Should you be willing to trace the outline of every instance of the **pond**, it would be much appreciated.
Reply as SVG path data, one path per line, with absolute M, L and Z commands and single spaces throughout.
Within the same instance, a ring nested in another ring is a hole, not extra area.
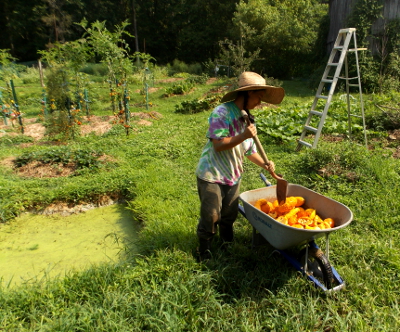
M 97 208 L 81 213 L 68 216 L 63 216 L 56 214 L 49 216 L 26 213 L 9 223 L 0 225 L 0 275 L 2 286 L 11 287 L 25 283 L 47 280 L 55 277 L 62 276 L 69 272 L 82 270 L 97 264 L 108 262 L 118 262 L 122 255 L 128 251 L 131 254 L 135 252 L 135 243 L 137 239 L 139 227 L 133 218 L 130 211 L 123 204 L 116 204 L 108 206 Z

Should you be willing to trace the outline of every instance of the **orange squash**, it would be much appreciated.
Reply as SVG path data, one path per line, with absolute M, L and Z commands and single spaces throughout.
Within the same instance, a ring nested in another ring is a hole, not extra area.
M 325 220 L 324 218 L 324 223 L 327 223 L 331 228 L 335 227 L 335 223 L 333 219 L 331 218 L 326 218 Z
M 295 197 L 296 201 L 296 205 L 294 206 L 298 207 L 303 205 L 305 201 L 306 200 L 302 197 Z
M 303 229 L 319 230 L 328 229 L 335 227 L 335 221 L 331 218 L 322 219 L 318 214 L 316 210 L 311 208 L 305 209 L 301 207 L 305 202 L 305 198 L 298 196 L 290 196 L 286 198 L 286 201 L 280 204 L 277 200 L 271 202 L 264 199 L 260 199 L 255 202 L 254 206 L 279 222 L 296 228 Z

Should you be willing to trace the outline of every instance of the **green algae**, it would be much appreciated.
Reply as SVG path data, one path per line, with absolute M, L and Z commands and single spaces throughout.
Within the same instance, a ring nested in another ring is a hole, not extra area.
M 79 271 L 90 267 L 94 265 L 109 262 L 115 263 L 121 259 L 122 253 L 133 253 L 138 250 L 135 247 L 139 225 L 133 220 L 131 213 L 124 205 L 117 204 L 109 206 L 93 209 L 83 213 L 66 216 L 56 215 L 46 216 L 27 213 L 6 224 L 1 225 L 0 232 L 0 275 L 2 286 L 10 287 L 21 284 L 45 280 L 56 277 L 61 277 L 72 271 Z

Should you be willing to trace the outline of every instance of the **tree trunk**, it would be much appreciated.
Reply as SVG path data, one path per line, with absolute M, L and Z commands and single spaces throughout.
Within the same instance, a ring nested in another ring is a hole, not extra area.
M 132 5 L 133 23 L 134 28 L 135 44 L 135 51 L 138 52 L 139 52 L 139 46 L 137 28 L 136 15 L 135 2 L 136 1 L 132 0 Z M 140 59 L 138 55 L 136 58 L 136 64 L 139 68 L 140 63 Z

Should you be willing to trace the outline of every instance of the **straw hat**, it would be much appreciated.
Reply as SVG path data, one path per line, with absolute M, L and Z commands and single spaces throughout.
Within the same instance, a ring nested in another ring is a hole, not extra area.
M 273 104 L 280 104 L 285 94 L 284 88 L 266 85 L 266 81 L 263 77 L 256 73 L 252 72 L 244 72 L 239 76 L 239 80 L 238 82 L 239 88 L 229 92 L 221 99 L 221 102 L 227 102 L 235 99 L 238 91 L 257 90 L 267 90 L 263 97 L 262 101 Z

